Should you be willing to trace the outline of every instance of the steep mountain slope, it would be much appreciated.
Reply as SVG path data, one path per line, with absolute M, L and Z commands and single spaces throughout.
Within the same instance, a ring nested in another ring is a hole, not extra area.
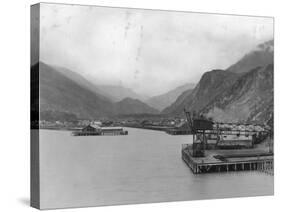
M 132 90 L 132 89 L 117 85 L 102 85 L 92 82 L 95 80 L 91 77 L 87 78 L 87 79 L 81 75 L 69 69 L 61 67 L 55 66 L 57 67 L 53 67 L 62 74 L 75 82 L 81 86 L 90 90 L 101 96 L 99 97 L 106 98 L 114 102 L 117 102 L 127 97 L 134 98 L 138 98 L 136 99 L 142 100 L 146 99 L 146 97 L 138 94 Z
M 211 117 L 215 120 L 220 121 L 249 121 L 266 122 L 270 119 L 273 112 L 273 65 L 271 64 L 264 67 L 258 67 L 250 71 L 244 75 L 239 78 L 235 83 L 221 94 L 211 101 L 208 106 L 203 110 L 207 117 Z
M 183 114 L 183 109 L 186 108 L 187 110 L 194 111 L 192 110 L 198 111 L 202 110 L 211 100 L 221 93 L 227 88 L 233 84 L 237 78 L 237 74 L 231 72 L 227 72 L 222 70 L 215 70 L 208 72 L 204 73 L 196 87 L 191 91 L 193 92 L 187 91 L 177 98 L 177 99 L 172 105 L 164 109 L 162 113 L 178 115 Z
M 35 99 L 31 101 L 31 108 L 35 114 L 38 103 L 40 107 L 40 118 L 43 120 L 48 120 L 52 121 L 59 120 L 65 121 L 76 120 L 80 118 L 92 119 L 96 118 L 113 116 L 123 114 L 157 113 L 159 112 L 139 100 L 127 98 L 119 102 L 115 103 L 108 98 L 95 91 L 96 91 L 96 87 L 84 78 L 78 74 L 69 70 L 64 70 L 60 69 L 59 71 L 55 68 L 42 62 L 41 62 L 31 67 L 31 73 L 35 74 L 39 74 L 39 80 L 40 84 L 32 86 L 36 90 L 39 86 L 40 99 Z
M 173 115 L 178 115 L 182 113 L 184 107 L 191 111 L 203 112 L 208 116 L 213 118 L 218 121 L 250 121 L 265 122 L 271 119 L 273 111 L 273 66 L 274 44 L 272 40 L 256 46 L 258 47 L 246 55 L 240 60 L 225 71 L 217 70 L 205 73 L 196 87 L 192 92 L 186 91 L 185 95 L 182 94 L 172 105 L 164 109 L 162 112 Z
M 146 102 L 149 106 L 153 107 L 159 110 L 162 110 L 172 104 L 184 91 L 193 89 L 195 86 L 195 84 L 189 83 L 186 84 L 181 86 L 180 86 L 172 90 L 161 95 L 156 96 L 149 98 Z
M 180 110 L 185 103 L 186 102 L 187 102 L 189 98 L 192 98 L 189 95 L 193 92 L 192 88 L 191 90 L 187 90 L 183 92 L 182 93 L 176 100 L 174 103 L 173 103 L 168 107 L 163 110 L 162 109 L 162 113 L 168 113 L 172 114 L 175 109 L 177 108 L 181 108 L 177 110 Z
M 69 69 L 61 67 L 56 66 L 52 66 L 54 69 L 62 74 L 66 77 L 73 81 L 82 87 L 87 89 L 97 94 L 101 98 L 112 101 L 111 96 L 109 95 L 105 92 L 97 85 L 86 79 L 86 78 L 79 74 Z
M 125 114 L 149 114 L 147 113 L 154 114 L 159 113 L 159 111 L 151 107 L 137 99 L 127 98 L 124 99 L 120 101 L 115 104 L 116 113 L 124 115 Z
M 269 64 L 273 64 L 274 48 L 274 42 L 275 41 L 271 40 L 259 45 L 252 51 L 247 54 L 236 63 L 229 67 L 227 70 L 228 71 L 236 73 L 245 73 L 259 66 L 265 66 Z
M 113 114 L 114 108 L 113 104 L 105 98 L 101 98 L 99 94 L 95 93 L 92 91 L 81 86 L 54 69 L 54 68 L 48 65 L 41 62 L 39 66 L 40 92 L 40 111 L 53 111 L 66 112 L 74 114 L 78 117 L 83 118 L 93 118 Z

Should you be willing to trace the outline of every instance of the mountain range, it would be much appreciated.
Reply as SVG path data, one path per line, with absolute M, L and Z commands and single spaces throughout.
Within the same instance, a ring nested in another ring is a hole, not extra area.
M 156 109 L 149 106 L 143 102 L 138 99 L 134 99 L 127 97 L 120 101 L 115 104 L 116 109 L 118 114 L 128 115 L 131 114 L 156 114 L 160 112 Z
M 95 92 L 89 88 L 90 84 L 85 83 L 83 86 L 79 83 L 80 81 L 75 81 L 67 77 L 63 74 L 52 67 L 40 61 L 39 65 L 40 99 L 40 112 L 46 111 L 55 112 L 65 112 L 70 113 L 82 118 L 99 116 L 112 115 L 114 110 L 110 100 L 103 96 Z M 80 80 L 84 83 L 84 81 Z
M 103 94 L 101 89 L 78 74 L 77 74 L 66 69 L 59 69 L 41 62 L 35 65 L 37 68 L 32 67 L 31 71 L 37 71 L 39 72 L 40 108 L 40 115 L 46 118 L 51 119 L 57 116 L 66 118 L 72 117 L 90 119 L 101 117 L 108 117 L 117 115 L 134 113 L 132 114 L 149 113 L 159 113 L 156 109 L 152 108 L 139 100 L 133 99 L 128 97 L 118 102 L 114 102 L 107 96 Z
M 209 117 L 217 121 L 233 121 L 237 122 L 249 121 L 266 122 L 271 119 L 273 112 L 273 57 L 274 53 L 273 48 L 274 44 L 272 40 L 259 45 L 252 51 L 247 54 L 234 64 L 225 70 L 214 70 L 204 73 L 199 82 L 192 91 L 188 90 L 177 98 L 175 102 L 163 110 L 162 113 L 172 115 L 179 115 L 183 116 L 183 109 L 185 108 L 190 111 L 196 111 Z
M 236 73 L 244 73 L 249 71 L 256 67 L 260 66 L 264 66 L 268 64 L 273 64 L 274 54 L 274 42 L 275 41 L 271 40 L 257 46 L 257 47 L 247 54 L 236 63 L 230 66 L 227 70 L 228 71 Z
M 192 110 L 199 111 L 205 107 L 209 101 L 211 101 L 216 95 L 220 94 L 222 90 L 226 89 L 237 77 L 235 73 L 228 72 L 221 70 L 212 70 L 212 71 L 204 73 L 199 82 L 196 86 L 192 91 L 188 90 L 177 98 L 177 100 L 170 106 L 164 109 L 161 113 L 172 114 L 177 115 L 182 114 L 184 108 L 187 108 L 187 110 Z
M 53 66 L 54 69 L 62 74 L 66 77 L 72 80 L 81 86 L 86 88 L 100 95 L 101 96 L 105 97 L 109 100 L 116 102 L 120 101 L 125 98 L 129 97 L 134 99 L 134 98 L 142 100 L 145 100 L 147 97 L 138 94 L 131 89 L 129 88 L 124 87 L 120 85 L 103 85 L 93 83 L 92 80 L 87 79 L 81 75 L 69 69 L 63 68 L 64 67 Z
M 35 108 L 35 104 L 40 105 L 40 111 L 41 119 L 54 120 L 57 118 L 64 120 L 84 118 L 89 119 L 104 117 L 112 117 L 121 115 L 142 114 L 158 114 L 168 116 L 184 116 L 183 109 L 185 108 L 190 111 L 195 111 L 204 115 L 217 121 L 237 122 L 248 121 L 266 122 L 272 120 L 273 112 L 273 68 L 274 44 L 272 40 L 259 45 L 228 68 L 224 70 L 213 70 L 205 72 L 197 84 L 187 83 L 161 95 L 149 98 L 139 95 L 132 90 L 123 86 L 109 85 L 102 85 L 96 84 L 74 71 L 64 68 L 50 65 L 40 62 L 31 68 L 32 73 L 39 72 L 40 101 L 32 101 L 31 108 Z
M 128 98 L 137 99 L 141 101 L 145 101 L 148 97 L 145 96 L 137 93 L 132 90 L 132 89 L 119 85 L 98 85 L 99 89 L 101 90 L 103 95 L 107 96 L 109 98 L 114 102 L 118 102 L 126 98 Z
M 207 117 L 211 117 L 217 121 L 231 122 L 232 121 L 236 122 L 243 121 L 251 121 L 262 122 L 270 120 L 273 113 L 273 64 L 269 64 L 265 66 L 260 66 L 253 69 L 245 74 L 244 76 L 237 79 L 234 84 L 217 96 L 205 107 L 203 111 Z

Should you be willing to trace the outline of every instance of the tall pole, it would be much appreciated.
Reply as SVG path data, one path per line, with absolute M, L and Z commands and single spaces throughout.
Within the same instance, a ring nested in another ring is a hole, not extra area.
M 205 156 L 206 140 L 205 135 L 205 130 L 203 130 L 203 156 Z

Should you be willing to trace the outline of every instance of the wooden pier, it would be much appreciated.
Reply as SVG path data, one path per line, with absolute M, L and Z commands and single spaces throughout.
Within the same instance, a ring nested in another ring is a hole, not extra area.
M 187 164 L 194 174 L 208 173 L 213 172 L 243 171 L 250 170 L 257 170 L 265 172 L 273 175 L 273 165 L 274 167 L 273 159 L 273 155 L 274 154 L 256 150 L 241 150 L 237 151 L 231 150 L 207 150 L 204 157 L 192 157 L 192 145 L 184 145 L 182 149 L 182 157 L 183 161 Z
M 125 130 L 121 127 L 102 127 L 94 125 L 87 125 L 87 126 L 80 130 L 73 131 L 72 134 L 74 136 L 96 136 L 111 135 L 115 136 L 116 135 L 128 135 L 128 131 Z

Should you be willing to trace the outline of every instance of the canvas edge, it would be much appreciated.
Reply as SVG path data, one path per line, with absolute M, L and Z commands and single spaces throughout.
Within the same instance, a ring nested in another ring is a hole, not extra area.
M 31 85 L 30 94 L 30 206 L 35 208 L 40 209 L 40 164 L 39 160 L 40 156 L 39 149 L 39 127 L 35 123 L 39 123 L 39 104 L 33 104 L 39 101 L 39 59 L 40 37 L 40 4 L 35 4 L 30 6 L 30 44 L 31 42 L 30 49 L 30 87 Z

